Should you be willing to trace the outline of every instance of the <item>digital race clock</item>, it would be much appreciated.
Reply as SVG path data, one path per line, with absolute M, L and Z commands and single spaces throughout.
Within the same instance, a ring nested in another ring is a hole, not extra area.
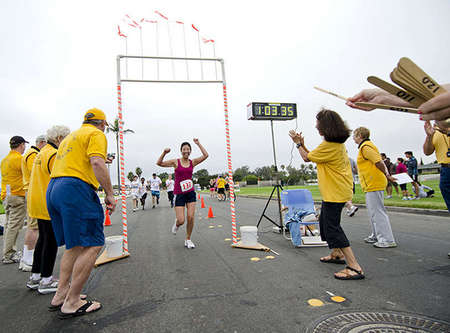
M 255 102 L 247 104 L 247 116 L 248 120 L 291 120 L 297 118 L 297 109 L 295 103 L 266 103 Z

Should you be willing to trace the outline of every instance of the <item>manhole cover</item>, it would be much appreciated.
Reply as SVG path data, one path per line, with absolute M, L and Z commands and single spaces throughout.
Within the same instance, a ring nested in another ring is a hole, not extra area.
M 359 312 L 341 312 L 337 314 L 326 315 L 315 321 L 307 330 L 308 333 L 432 333 L 446 333 L 450 332 L 450 323 L 448 323 L 424 316 L 406 313 L 381 311 L 383 312 Z

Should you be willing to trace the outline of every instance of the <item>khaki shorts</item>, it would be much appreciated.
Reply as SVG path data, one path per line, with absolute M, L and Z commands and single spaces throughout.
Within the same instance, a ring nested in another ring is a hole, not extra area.
M 38 230 L 38 223 L 36 218 L 33 218 L 28 215 L 27 216 L 27 228 L 29 228 L 33 230 Z M 26 191 L 25 198 L 27 201 L 27 197 L 28 191 Z
M 38 219 L 30 217 L 31 216 L 27 216 L 27 228 L 34 230 L 38 230 Z

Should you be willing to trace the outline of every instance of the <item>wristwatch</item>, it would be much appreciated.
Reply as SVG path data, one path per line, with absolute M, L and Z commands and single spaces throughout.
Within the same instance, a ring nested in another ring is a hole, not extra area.
M 297 149 L 301 147 L 302 145 L 303 144 L 300 143 L 296 144 Z

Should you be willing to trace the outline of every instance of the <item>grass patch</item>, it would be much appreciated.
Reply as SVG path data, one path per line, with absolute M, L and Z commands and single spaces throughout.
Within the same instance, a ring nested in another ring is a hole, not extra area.
M 434 189 L 435 193 L 433 198 L 425 198 L 418 200 L 411 200 L 407 201 L 401 200 L 402 196 L 399 188 L 400 195 L 396 194 L 395 189 L 393 189 L 393 198 L 384 200 L 385 206 L 392 206 L 416 208 L 429 209 L 438 209 L 447 210 L 446 206 L 439 188 L 439 180 L 430 180 L 428 181 L 422 181 L 423 184 Z M 242 195 L 251 195 L 269 197 L 273 187 L 241 187 L 240 192 L 237 192 L 237 196 Z M 284 189 L 307 189 L 311 191 L 314 200 L 321 201 L 322 199 L 317 185 L 310 185 L 308 186 L 285 186 Z M 355 193 L 352 198 L 353 203 L 365 204 L 365 196 L 359 184 L 356 184 Z M 407 186 L 409 195 L 414 193 L 410 184 Z
M 5 212 L 3 205 L 2 206 L 2 202 L 0 199 L 0 214 L 4 214 Z

